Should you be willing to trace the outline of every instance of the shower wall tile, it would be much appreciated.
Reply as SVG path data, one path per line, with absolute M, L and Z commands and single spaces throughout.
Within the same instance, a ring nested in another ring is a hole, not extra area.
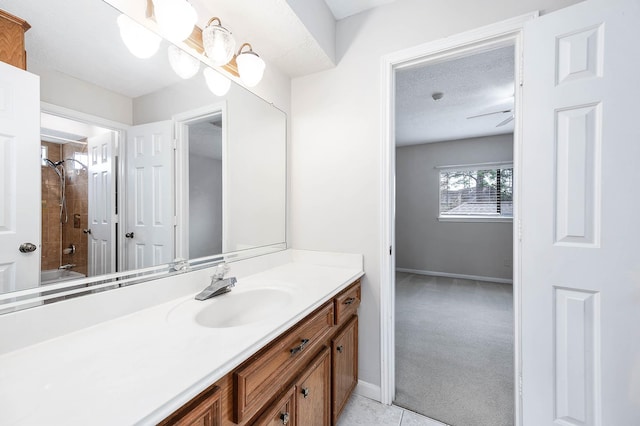
M 56 269 L 60 266 L 61 257 L 62 231 L 59 214 L 61 190 L 60 179 L 54 170 L 50 167 L 46 166 L 41 166 L 41 196 L 42 202 L 41 219 L 42 235 L 41 270 Z M 42 141 L 40 145 L 48 147 L 48 158 L 54 162 L 60 161 L 62 157 L 61 145 Z
M 65 248 L 75 245 L 76 250 L 74 254 L 62 255 L 62 262 L 76 265 L 74 270 L 83 274 L 87 275 L 88 271 L 88 247 L 87 236 L 81 231 L 88 227 L 88 170 L 75 170 L 75 162 L 70 162 L 67 166 L 66 182 L 67 204 L 69 220 L 63 227 L 62 243 L 62 247 Z M 74 158 L 74 153 L 87 153 L 87 144 L 66 143 L 63 147 L 63 154 L 64 158 Z M 74 227 L 74 215 L 80 215 L 80 227 Z

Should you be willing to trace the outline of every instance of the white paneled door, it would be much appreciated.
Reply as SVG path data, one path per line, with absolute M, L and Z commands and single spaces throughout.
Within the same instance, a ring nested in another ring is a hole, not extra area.
M 536 19 L 525 26 L 524 54 L 522 185 L 522 374 L 523 417 L 525 426 L 623 426 L 640 425 L 640 243 L 638 162 L 640 158 L 640 127 L 637 122 L 640 112 L 640 2 L 636 0 L 588 0 Z
M 115 163 L 113 159 L 116 132 L 110 132 L 88 138 L 88 167 L 89 171 L 88 194 L 88 204 L 89 224 L 91 231 L 88 235 L 88 256 L 89 276 L 101 275 L 115 272 L 115 187 L 114 183 Z
M 0 293 L 34 287 L 39 284 L 40 259 L 41 255 L 40 238 L 41 223 L 40 188 L 40 143 L 39 134 L 40 120 L 39 77 L 7 64 L 0 62 Z
M 169 120 L 135 126 L 128 131 L 126 153 L 127 184 L 126 193 L 127 204 L 126 208 L 127 216 L 124 230 L 127 262 L 127 269 L 137 269 L 171 262 L 174 258 L 175 219 L 173 178 L 174 174 L 173 122 Z

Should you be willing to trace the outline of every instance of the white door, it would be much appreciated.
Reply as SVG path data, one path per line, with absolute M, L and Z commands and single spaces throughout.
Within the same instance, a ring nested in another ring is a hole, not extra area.
M 88 254 L 89 276 L 103 275 L 115 271 L 115 186 L 113 181 L 115 162 L 113 158 L 116 132 L 109 132 L 104 134 L 88 138 L 89 168 L 88 194 L 89 200 L 88 208 L 90 233 L 88 235 Z
M 640 92 L 640 2 L 636 0 L 589 0 L 531 21 L 525 28 L 524 57 L 522 183 L 522 329 L 523 417 L 525 426 L 640 426 L 640 228 L 638 224 L 640 208 L 639 183 L 636 170 L 640 159 L 640 129 L 638 125 Z
M 40 259 L 41 255 L 40 244 L 41 221 L 40 190 L 40 141 L 39 136 L 40 120 L 39 77 L 7 64 L 0 62 L 0 293 L 39 286 Z M 19 247 L 25 243 L 33 244 L 34 251 L 24 253 L 19 251 Z
M 173 186 L 174 178 L 173 122 L 171 120 L 135 126 L 128 131 L 126 153 L 127 180 L 126 197 L 126 225 L 124 230 L 128 269 L 148 267 L 170 262 L 174 259 L 174 191 Z

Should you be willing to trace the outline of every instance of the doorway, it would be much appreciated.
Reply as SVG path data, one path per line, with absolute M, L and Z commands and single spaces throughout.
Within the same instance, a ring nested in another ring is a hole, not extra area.
M 116 256 L 117 241 L 115 216 L 116 208 L 115 189 L 117 131 L 86 121 L 43 111 L 41 115 L 40 139 L 42 212 L 41 217 L 42 236 L 41 269 L 41 285 L 111 273 L 117 271 Z
M 396 390 L 394 404 L 450 425 L 513 425 L 513 295 L 512 290 L 513 210 L 514 49 L 513 44 L 442 61 L 420 64 L 396 71 L 396 224 L 396 322 Z
M 383 92 L 382 131 L 382 154 L 383 176 L 381 192 L 383 208 L 382 217 L 382 238 L 384 250 L 381 254 L 381 349 L 381 402 L 388 404 L 393 403 L 397 392 L 396 373 L 396 335 L 395 331 L 396 315 L 396 243 L 396 168 L 395 136 L 396 128 L 395 99 L 395 85 L 396 71 L 422 64 L 432 64 L 455 59 L 511 45 L 515 48 L 515 58 L 521 58 L 522 42 L 521 37 L 524 24 L 538 15 L 533 13 L 445 39 L 395 53 L 383 58 L 382 75 Z M 520 424 L 520 396 L 517 392 L 520 374 L 520 339 L 518 325 L 520 321 L 519 258 L 520 254 L 517 239 L 517 232 L 513 232 L 513 314 L 512 319 L 514 326 L 513 362 L 514 366 L 513 376 L 514 390 L 512 397 L 515 424 Z M 520 129 L 519 108 L 521 87 L 519 83 L 521 74 L 520 61 L 516 59 L 515 64 L 514 116 L 513 153 L 514 181 L 513 216 L 513 228 L 517 229 L 519 215 L 518 180 L 518 167 L 520 163 Z M 454 166 L 457 164 L 449 163 L 443 165 Z

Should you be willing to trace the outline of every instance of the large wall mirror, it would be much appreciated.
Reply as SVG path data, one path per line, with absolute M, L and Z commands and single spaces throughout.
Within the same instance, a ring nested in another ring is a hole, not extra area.
M 31 28 L 25 35 L 29 71 L 40 76 L 42 100 L 40 138 L 40 157 L 24 163 L 25 171 L 31 163 L 41 178 L 37 187 L 21 189 L 41 193 L 41 211 L 33 213 L 33 226 L 42 229 L 34 256 L 39 256 L 39 273 L 30 268 L 0 279 L 0 313 L 122 284 L 125 275 L 154 271 L 153 276 L 169 273 L 179 259 L 197 260 L 192 264 L 222 260 L 221 254 L 234 258 L 286 248 L 286 118 L 283 112 L 234 82 L 223 97 L 212 93 L 212 80 L 219 77 L 216 72 L 196 60 L 187 61 L 187 67 L 172 60 L 184 53 L 163 39 L 153 56 L 143 59 L 133 56 L 120 37 L 118 22 L 120 12 L 101 0 L 0 0 L 0 8 L 29 22 Z

